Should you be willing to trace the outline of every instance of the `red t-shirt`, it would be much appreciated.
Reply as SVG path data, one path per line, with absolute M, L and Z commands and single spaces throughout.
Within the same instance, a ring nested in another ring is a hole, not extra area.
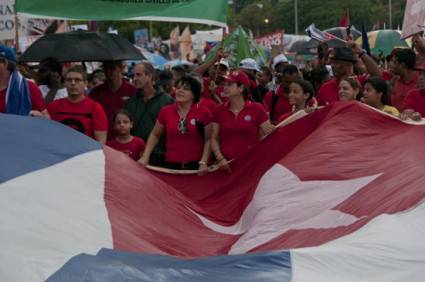
M 165 159 L 167 162 L 178 163 L 184 163 L 196 161 L 199 161 L 202 157 L 204 142 L 196 123 L 198 122 L 205 126 L 209 125 L 211 122 L 211 116 L 209 112 L 206 108 L 202 107 L 197 104 L 193 104 L 185 119 L 187 132 L 183 133 L 179 130 L 180 120 L 176 104 L 172 104 L 163 107 L 160 111 L 158 117 L 158 122 L 165 127 L 166 135 L 166 148 Z
M 389 81 L 393 78 L 393 74 L 389 71 L 387 70 L 383 70 L 381 73 L 382 80 L 383 78 L 385 81 Z
M 45 110 L 45 105 L 44 100 L 42 94 L 37 85 L 33 82 L 29 80 L 26 81 L 28 81 L 28 85 L 32 107 L 32 110 L 36 110 L 41 112 Z M 5 103 L 7 88 L 0 91 L 0 112 L 3 113 L 6 111 L 6 105 Z
M 283 88 L 280 86 L 278 86 L 275 94 L 271 91 L 270 91 L 266 94 L 264 98 L 263 103 L 266 109 L 270 114 L 271 112 L 273 95 L 277 95 L 278 95 L 278 99 L 275 106 L 274 111 L 273 117 L 269 117 L 271 118 L 271 120 L 277 121 L 278 118 L 282 115 L 288 112 L 292 112 L 292 107 L 289 103 L 287 96 L 285 96 L 283 92 Z
M 264 108 L 261 104 L 249 101 L 246 101 L 243 109 L 236 116 L 230 109 L 230 102 L 219 106 L 214 110 L 212 121 L 218 124 L 220 128 L 221 151 L 224 157 L 230 160 L 243 154 L 251 147 L 256 145 L 259 141 L 259 135 L 260 125 L 269 119 Z
M 108 139 L 116 136 L 116 135 L 113 129 L 113 117 L 118 110 L 124 108 L 126 101 L 132 96 L 136 93 L 136 87 L 128 83 L 126 79 L 122 79 L 123 82 L 121 86 L 116 92 L 112 92 L 106 84 L 102 84 L 96 87 L 92 90 L 89 97 L 98 102 L 103 108 L 105 112 L 108 119 L 109 126 L 108 135 Z
M 203 78 L 203 89 L 202 98 L 206 98 L 211 99 L 216 102 L 216 98 L 213 97 L 209 88 L 210 83 L 211 79 L 207 77 L 205 78 Z M 220 84 L 215 88 L 215 92 L 216 96 L 217 97 L 224 103 L 228 101 L 228 99 L 226 95 L 225 97 L 224 90 L 224 84 Z
M 319 106 L 327 105 L 334 102 L 339 101 L 339 82 L 336 78 L 332 78 L 323 84 L 318 91 L 316 97 Z M 356 77 L 359 82 L 360 82 L 362 86 L 366 81 L 368 76 L 365 74 Z
M 400 78 L 396 80 L 391 96 L 391 100 L 392 106 L 396 107 L 399 111 L 402 111 L 403 107 L 403 102 L 406 96 L 410 91 L 415 89 L 416 87 L 416 82 L 419 77 L 417 73 L 413 78 L 412 80 L 407 83 L 406 84 L 400 76 Z
M 425 90 L 415 89 L 409 92 L 404 100 L 402 109 L 404 110 L 408 109 L 412 109 L 415 111 L 420 113 L 422 117 L 425 117 Z
M 210 113 L 212 113 L 217 106 L 217 105 L 213 100 L 206 98 L 201 98 L 199 105 L 202 107 L 204 107 L 209 110 Z
M 114 138 L 107 141 L 107 145 L 111 147 L 116 150 L 120 151 L 124 153 L 134 160 L 136 161 L 141 158 L 141 153 L 144 151 L 145 147 L 145 143 L 141 138 L 135 137 L 133 136 L 132 140 L 130 142 L 126 143 L 121 143 Z
M 107 131 L 108 127 L 107 119 L 104 111 L 101 105 L 89 98 L 85 97 L 83 100 L 77 103 L 73 103 L 67 98 L 61 98 L 50 103 L 48 107 L 48 111 L 52 119 L 62 123 L 94 139 L 94 131 Z

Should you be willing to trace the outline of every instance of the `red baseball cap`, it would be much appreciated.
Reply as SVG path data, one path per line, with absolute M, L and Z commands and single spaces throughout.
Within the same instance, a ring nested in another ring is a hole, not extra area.
M 250 87 L 251 83 L 249 78 L 245 72 L 241 71 L 231 71 L 230 74 L 225 77 L 227 82 L 228 81 L 242 84 L 248 87 Z

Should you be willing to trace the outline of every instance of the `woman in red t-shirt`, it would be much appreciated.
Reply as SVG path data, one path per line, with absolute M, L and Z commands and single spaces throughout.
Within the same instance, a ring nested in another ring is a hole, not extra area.
M 252 147 L 258 143 L 260 138 L 272 132 L 275 128 L 271 123 L 265 110 L 262 105 L 248 100 L 251 81 L 243 71 L 232 71 L 226 79 L 226 84 L 224 89 L 225 93 L 229 100 L 224 104 L 217 106 L 213 114 L 213 122 L 211 143 L 211 147 L 220 168 L 230 170 L 228 161 L 245 153 Z
M 293 114 L 301 110 L 306 110 L 309 108 L 308 105 L 314 94 L 314 89 L 310 82 L 300 79 L 290 83 L 289 90 L 288 99 L 289 103 L 292 107 L 292 111 L 284 114 L 278 119 L 278 124 L 284 120 Z
M 123 109 L 117 112 L 113 118 L 113 125 L 116 137 L 107 141 L 107 145 L 113 148 L 126 154 L 134 160 L 140 159 L 145 148 L 145 144 L 143 140 L 137 137 L 131 136 L 130 131 L 133 126 L 133 121 L 131 116 L 129 112 Z
M 202 87 L 200 81 L 193 77 L 189 76 L 185 76 L 180 79 L 176 85 L 176 95 L 175 104 L 165 106 L 160 110 L 157 121 L 148 139 L 145 151 L 140 161 L 143 165 L 147 165 L 152 151 L 160 139 L 163 133 L 166 133 L 166 142 L 165 167 L 172 169 L 185 170 L 198 170 L 201 175 L 207 172 L 208 167 L 207 164 L 210 154 L 211 116 L 207 108 L 203 107 L 198 104 L 201 96 L 201 91 Z

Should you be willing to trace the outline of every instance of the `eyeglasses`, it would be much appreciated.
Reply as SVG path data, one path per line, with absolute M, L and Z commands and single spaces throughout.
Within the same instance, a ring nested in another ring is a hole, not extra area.
M 188 128 L 186 119 L 182 118 L 180 118 L 178 125 L 178 129 L 180 132 L 180 133 L 184 134 L 188 133 L 189 129 Z
M 66 77 L 65 82 L 70 83 L 74 82 L 76 83 L 80 83 L 84 81 L 83 79 L 79 78 L 67 78 Z

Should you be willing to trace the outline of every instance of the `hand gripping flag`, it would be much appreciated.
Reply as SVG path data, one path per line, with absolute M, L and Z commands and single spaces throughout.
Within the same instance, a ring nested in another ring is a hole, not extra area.
M 202 177 L 169 175 L 149 172 L 123 154 L 103 146 L 53 121 L 0 114 L 0 250 L 0 277 L 5 281 L 125 281 L 423 281 L 425 258 L 425 225 L 423 221 L 425 214 L 425 168 L 423 164 L 425 131 L 423 125 L 410 125 L 356 102 L 338 102 L 299 119 L 279 129 L 244 156 L 232 163 L 233 172 L 218 171 Z

